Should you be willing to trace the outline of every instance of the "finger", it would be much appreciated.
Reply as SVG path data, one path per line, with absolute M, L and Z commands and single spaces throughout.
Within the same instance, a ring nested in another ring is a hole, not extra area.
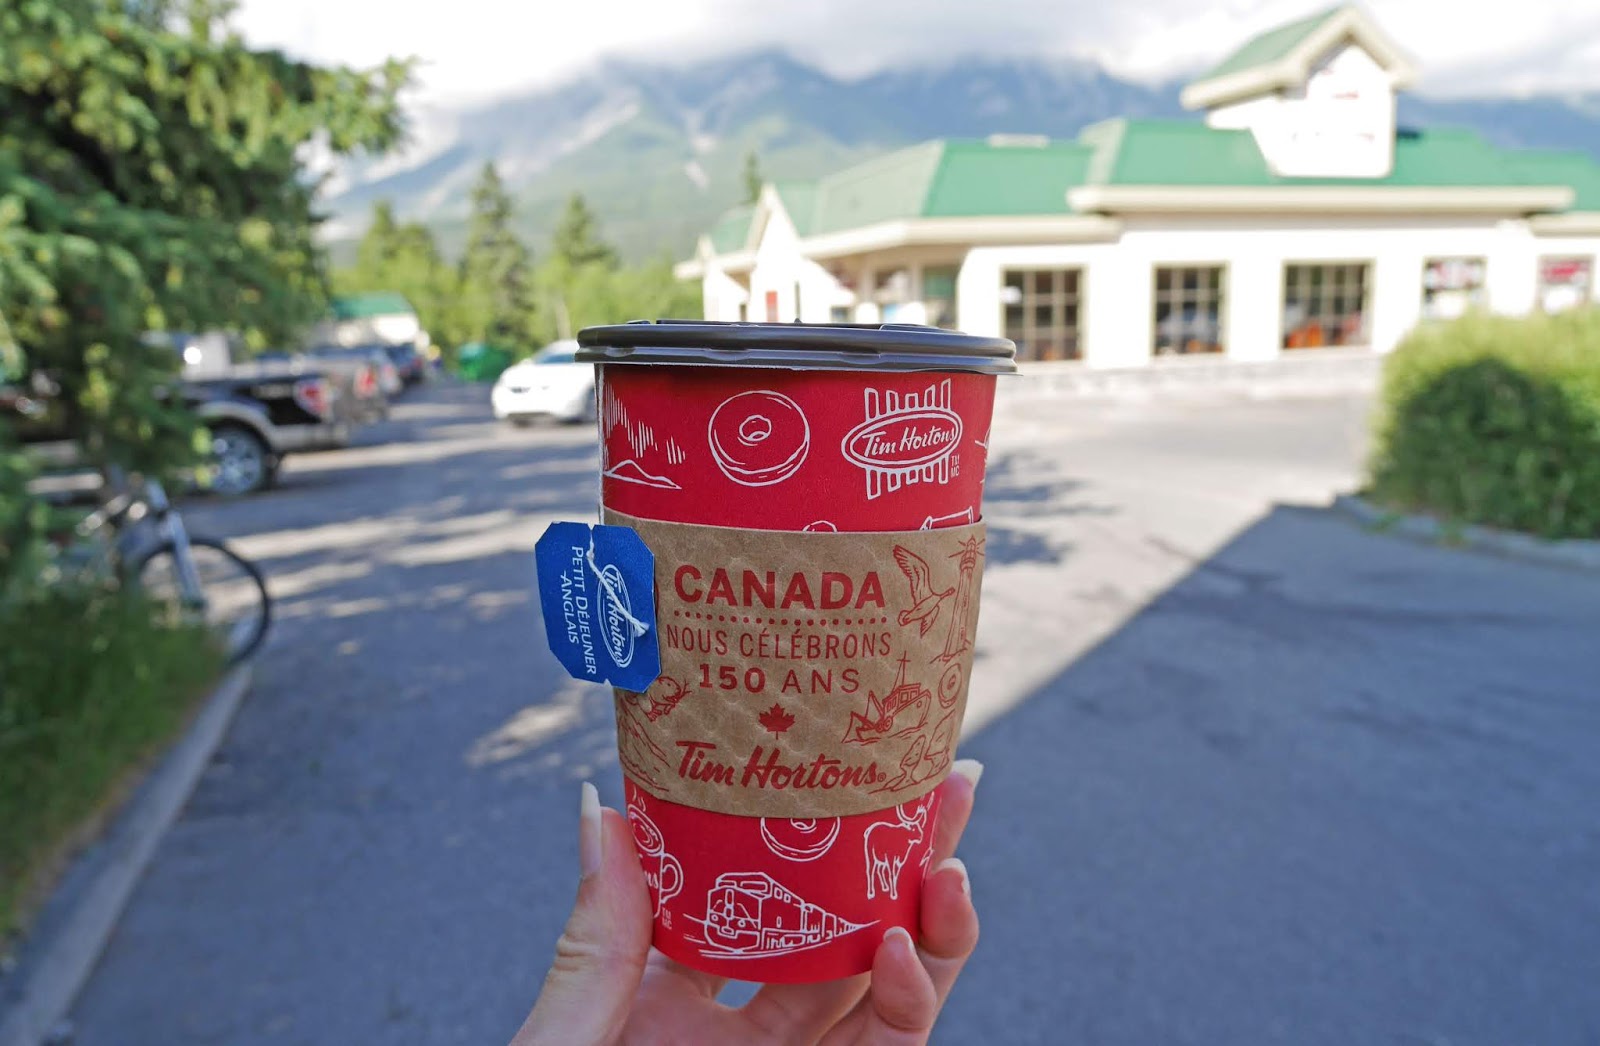
M 900 927 L 891 927 L 875 955 L 869 992 L 863 1003 L 863 1019 L 854 1038 L 854 1042 L 876 1046 L 896 1046 L 925 1043 L 939 1011 L 937 991 L 914 946 L 909 933 Z
M 753 1029 L 772 1041 L 813 1043 L 854 1009 L 866 994 L 870 982 L 867 973 L 840 980 L 810 984 L 770 984 L 762 987 L 740 1012 Z
M 645 984 L 661 984 L 675 992 L 686 992 L 714 1000 L 731 979 L 695 970 L 669 957 L 658 950 L 651 949 L 644 977 Z
M 930 863 L 936 865 L 953 856 L 972 812 L 976 788 L 983 772 L 983 765 L 975 759 L 959 759 L 952 764 L 951 773 L 939 787 L 939 811 L 936 822 Z
M 865 996 L 870 980 L 864 975 L 839 981 L 807 985 L 767 985 L 741 1011 L 754 1028 L 784 1041 L 811 1041 L 848 1018 L 857 1025 L 866 1007 Z M 984 768 L 977 760 L 965 759 L 954 762 L 950 776 L 939 787 L 940 804 L 931 856 L 935 868 L 951 858 L 972 812 L 976 786 Z M 947 994 L 955 973 L 951 974 L 940 997 Z M 927 935 L 928 922 L 923 917 L 923 934 Z M 964 866 L 961 881 L 965 882 Z
M 921 960 L 931 979 L 938 999 L 936 1010 L 941 1009 L 962 969 L 979 941 L 979 922 L 972 901 L 967 868 L 958 858 L 950 858 L 937 865 L 925 881 L 921 904 L 921 938 L 919 949 Z
M 601 808 L 594 786 L 584 783 L 580 811 L 579 853 L 582 875 L 574 909 L 556 947 L 556 953 L 539 998 L 512 1046 L 555 1044 L 574 1046 L 612 1042 L 620 1033 L 635 998 L 650 949 L 651 901 L 625 818 L 617 811 Z

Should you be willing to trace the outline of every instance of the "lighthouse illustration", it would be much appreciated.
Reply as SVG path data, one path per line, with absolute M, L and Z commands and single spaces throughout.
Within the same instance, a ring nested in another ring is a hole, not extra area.
M 959 559 L 959 579 L 955 595 L 955 602 L 943 651 L 937 659 L 943 661 L 952 660 L 972 647 L 970 612 L 977 562 L 983 554 L 983 542 L 977 538 L 969 538 L 961 543 L 960 550 L 947 558 Z
M 926 723 L 933 696 L 926 687 L 906 679 L 907 656 L 899 658 L 899 668 L 893 687 L 881 698 L 869 690 L 866 715 L 851 710 L 846 733 L 842 740 L 846 743 L 872 744 L 887 737 L 898 737 L 918 730 Z

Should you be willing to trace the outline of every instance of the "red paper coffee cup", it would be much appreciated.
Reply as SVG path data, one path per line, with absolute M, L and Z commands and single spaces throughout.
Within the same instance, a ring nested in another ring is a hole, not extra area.
M 644 520 L 764 532 L 860 533 L 922 531 L 975 524 L 979 519 L 996 375 L 1014 370 L 1012 343 L 916 327 L 816 327 L 796 324 L 640 323 L 581 331 L 579 361 L 597 363 L 603 509 Z M 748 816 L 700 808 L 671 800 L 673 780 L 712 772 L 691 745 L 671 754 L 642 736 L 647 724 L 626 710 L 619 691 L 619 741 L 628 811 L 655 908 L 654 946 L 693 969 L 758 982 L 819 982 L 865 972 L 885 931 L 898 924 L 917 936 L 920 895 L 938 815 L 937 794 L 930 789 L 909 802 L 835 817 Z M 658 680 L 647 707 L 651 723 L 684 701 L 700 712 L 764 715 L 778 753 L 787 714 L 776 678 L 755 680 L 717 664 L 716 636 L 735 628 L 741 641 L 785 644 L 791 653 L 827 650 L 832 657 L 804 682 L 804 665 L 785 685 L 832 688 L 848 669 L 852 640 L 892 640 L 898 632 L 956 631 L 956 613 L 981 570 L 979 543 L 973 540 L 959 584 L 929 582 L 929 567 L 915 556 L 883 564 L 882 576 L 922 601 L 897 612 L 822 579 L 811 602 L 711 606 L 682 610 L 707 643 L 705 663 L 690 679 Z M 886 712 L 904 691 L 924 710 L 965 698 L 966 679 L 953 670 L 931 688 L 908 676 L 903 654 L 893 689 L 839 697 L 860 706 L 862 750 L 894 726 Z M 901 775 L 947 773 L 959 724 L 959 710 L 902 760 Z M 682 582 L 695 598 L 716 582 L 697 573 Z M 783 752 L 782 761 L 804 767 L 808 754 Z M 935 564 L 942 576 L 955 577 L 953 564 Z M 875 641 L 860 657 L 883 656 Z

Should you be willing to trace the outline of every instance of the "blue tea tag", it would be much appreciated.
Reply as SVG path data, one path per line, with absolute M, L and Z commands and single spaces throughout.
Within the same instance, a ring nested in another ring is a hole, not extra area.
M 549 526 L 535 546 L 539 593 L 550 649 L 570 674 L 579 679 L 643 693 L 657 677 L 660 669 L 659 637 L 655 619 L 654 555 L 632 528 L 560 521 Z

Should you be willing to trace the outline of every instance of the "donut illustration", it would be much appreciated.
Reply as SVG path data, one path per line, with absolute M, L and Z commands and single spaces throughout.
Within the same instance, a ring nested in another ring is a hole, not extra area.
M 821 820 L 801 819 L 761 818 L 761 834 L 769 849 L 775 854 L 788 860 L 799 862 L 808 862 L 818 859 L 828 851 L 840 833 L 841 822 L 839 818 Z
M 792 476 L 804 462 L 809 452 L 811 437 L 808 421 L 798 405 L 787 396 L 768 390 L 757 390 L 737 394 L 721 403 L 711 417 L 708 427 L 708 439 L 713 459 L 723 474 L 736 483 L 752 487 L 776 484 Z

